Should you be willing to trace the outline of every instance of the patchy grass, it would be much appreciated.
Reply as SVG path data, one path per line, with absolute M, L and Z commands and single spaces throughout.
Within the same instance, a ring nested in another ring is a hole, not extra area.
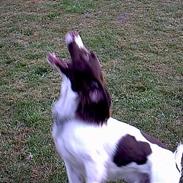
M 81 34 L 88 47 L 95 51 L 100 58 L 108 82 L 108 86 L 113 100 L 113 116 L 121 120 L 136 126 L 161 139 L 172 149 L 183 139 L 183 118 L 182 114 L 183 104 L 183 51 L 182 26 L 181 22 L 182 16 L 181 2 L 177 0 L 173 1 L 148 1 L 144 0 L 138 1 L 94 1 L 88 0 L 77 1 L 21 0 L 1 0 L 0 33 L 0 77 L 1 121 L 0 125 L 1 137 L 1 144 L 0 151 L 1 155 L 0 166 L 1 171 L 0 182 L 67 182 L 64 166 L 56 154 L 50 134 L 51 122 L 51 105 L 58 95 L 60 77 L 50 69 L 45 59 L 48 52 L 54 50 L 64 57 L 68 56 L 63 40 L 65 33 L 71 30 L 78 30 Z

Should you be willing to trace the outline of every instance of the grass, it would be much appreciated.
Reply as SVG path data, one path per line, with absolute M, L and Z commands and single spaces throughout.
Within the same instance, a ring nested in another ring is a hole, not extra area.
M 0 150 L 1 155 L 0 166 L 1 173 L 0 182 L 67 182 L 64 166 L 56 154 L 50 132 L 51 126 L 51 106 L 59 93 L 60 77 L 49 66 L 46 61 L 46 54 L 50 51 L 59 52 L 62 57 L 67 57 L 68 53 L 64 44 L 63 39 L 66 32 L 72 30 L 78 30 L 81 34 L 88 47 L 97 52 L 107 79 L 108 85 L 113 101 L 113 117 L 138 127 L 159 138 L 168 145 L 170 149 L 174 149 L 181 139 L 183 142 L 183 118 L 182 114 L 183 104 L 183 47 L 182 26 L 181 22 L 182 16 L 181 2 L 178 0 L 165 2 L 156 0 L 152 1 L 143 0 L 135 1 L 121 1 L 117 0 L 109 1 L 93 1 L 89 0 L 73 1 L 25 0 L 5 0 L 1 0 L 0 11 L 0 65 L 0 96 L 1 102 L 0 111 L 1 115 L 0 130 L 1 145 Z

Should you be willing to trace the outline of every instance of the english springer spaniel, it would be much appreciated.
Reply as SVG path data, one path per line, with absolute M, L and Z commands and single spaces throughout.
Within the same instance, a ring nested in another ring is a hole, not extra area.
M 70 183 L 99 183 L 112 180 L 114 181 L 122 179 L 129 183 L 179 183 L 182 171 L 181 161 L 183 160 L 183 146 L 181 143 L 175 152 L 168 150 L 161 142 L 132 126 L 112 118 L 110 114 L 111 100 L 109 93 L 106 87 L 98 58 L 93 52 L 88 50 L 84 45 L 81 38 L 77 32 L 70 32 L 66 34 L 65 40 L 72 59 L 65 61 L 59 58 L 53 53 L 48 54 L 48 60 L 50 64 L 58 69 L 62 76 L 61 94 L 59 98 L 55 103 L 53 107 L 53 118 L 54 122 L 52 132 L 53 137 L 57 151 L 64 161 L 68 177 Z

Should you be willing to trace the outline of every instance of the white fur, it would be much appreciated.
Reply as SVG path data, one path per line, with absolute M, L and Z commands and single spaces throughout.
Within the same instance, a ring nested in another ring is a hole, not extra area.
M 67 33 L 65 37 L 65 41 L 67 45 L 68 45 L 73 42 L 75 41 L 79 48 L 85 48 L 85 47 L 79 34 L 74 35 L 71 33 Z
M 71 83 L 69 79 L 64 75 L 63 74 L 63 79 L 61 87 L 61 92 L 59 100 L 54 104 L 53 112 L 54 118 L 55 116 L 59 119 L 63 119 L 63 118 L 68 120 L 74 118 L 75 112 L 77 105 L 78 101 L 78 97 L 77 93 L 72 91 L 71 87 Z
M 181 164 L 182 155 L 183 151 L 183 144 L 180 143 L 178 147 L 177 148 L 177 149 L 174 154 L 175 154 L 175 157 L 176 163 L 180 171 L 182 169 Z M 182 173 L 183 173 L 183 172 L 182 171 Z
M 101 126 L 95 125 L 89 122 L 82 121 L 75 118 L 75 113 L 78 103 L 78 95 L 72 91 L 70 81 L 64 75 L 62 86 L 62 93 L 58 101 L 54 105 L 53 109 L 54 119 L 55 120 L 52 133 L 57 151 L 64 160 L 68 177 L 70 183 L 81 183 L 85 181 L 88 183 L 100 183 L 109 180 L 124 179 L 130 183 L 140 183 L 141 179 L 142 173 L 146 173 L 150 176 L 151 182 L 149 183 L 178 183 L 181 175 L 175 165 L 175 160 L 174 153 L 171 152 L 147 141 L 138 129 L 125 123 L 119 121 L 109 117 L 107 124 Z M 138 140 L 148 142 L 152 150 L 152 154 L 148 155 L 148 161 L 143 165 L 138 165 L 134 162 L 122 167 L 117 167 L 112 160 L 116 145 L 121 137 L 128 134 L 133 135 Z M 183 150 L 181 145 L 178 149 L 177 156 L 180 157 Z M 178 164 L 181 158 L 177 158 Z

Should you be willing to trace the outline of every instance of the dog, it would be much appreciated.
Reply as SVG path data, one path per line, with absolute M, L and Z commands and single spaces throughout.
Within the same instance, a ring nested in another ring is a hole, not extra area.
M 72 59 L 65 61 L 57 56 L 55 53 L 48 53 L 48 59 L 49 63 L 58 70 L 62 77 L 61 93 L 58 99 L 54 104 L 52 110 L 54 123 L 52 129 L 52 134 L 56 148 L 58 153 L 64 161 L 68 177 L 69 183 L 100 183 L 108 181 L 124 180 L 129 183 L 179 183 L 182 172 L 182 168 L 181 161 L 183 161 L 183 144 L 179 145 L 175 152 L 171 152 L 158 140 L 141 131 L 135 127 L 119 121 L 111 117 L 111 98 L 106 86 L 99 61 L 95 53 L 87 49 L 84 45 L 80 36 L 77 32 L 68 32 L 65 37 L 65 41 Z

